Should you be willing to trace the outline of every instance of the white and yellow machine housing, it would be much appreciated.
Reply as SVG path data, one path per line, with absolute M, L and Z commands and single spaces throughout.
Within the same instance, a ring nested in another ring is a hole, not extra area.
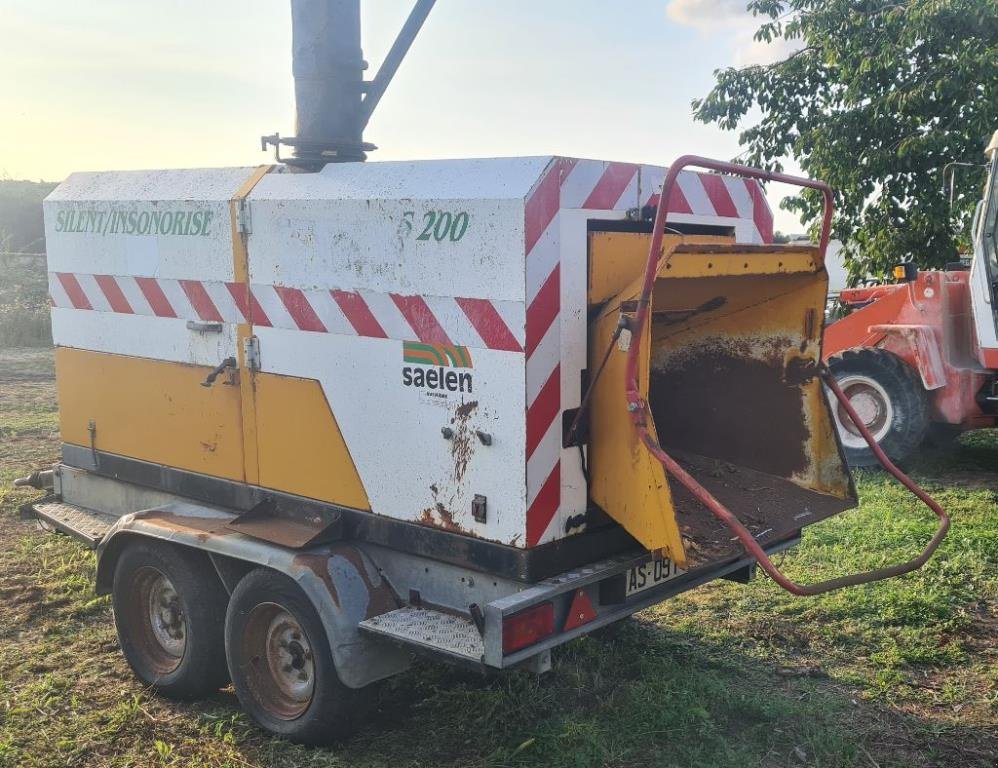
M 591 369 L 590 324 L 593 308 L 636 279 L 642 245 L 603 233 L 640 227 L 640 209 L 655 201 L 664 175 L 663 168 L 553 157 L 337 164 L 309 174 L 266 168 L 73 174 L 44 203 L 62 436 L 69 456 L 101 458 L 264 488 L 397 521 L 420 524 L 519 549 L 535 548 L 585 531 L 590 495 L 577 447 L 563 445 L 568 418 L 581 403 L 585 370 Z M 723 241 L 759 245 L 771 239 L 773 217 L 756 183 L 707 174 L 683 173 L 668 222 L 689 232 L 725 233 Z M 608 249 L 593 268 L 594 246 Z

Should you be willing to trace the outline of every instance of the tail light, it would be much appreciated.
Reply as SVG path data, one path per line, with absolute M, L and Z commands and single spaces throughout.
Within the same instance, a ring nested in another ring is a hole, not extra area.
M 554 633 L 554 608 L 553 603 L 547 602 L 530 608 L 507 617 L 503 621 L 503 653 L 508 654 L 527 647 Z

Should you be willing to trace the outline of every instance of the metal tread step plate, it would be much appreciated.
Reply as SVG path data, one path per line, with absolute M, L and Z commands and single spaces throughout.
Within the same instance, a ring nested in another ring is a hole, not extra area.
M 96 548 L 112 525 L 119 519 L 117 516 L 54 500 L 34 503 L 31 508 L 36 517 L 60 531 L 81 540 L 92 548 Z
M 359 627 L 363 630 L 394 640 L 403 644 L 448 655 L 460 660 L 480 663 L 484 652 L 484 644 L 478 629 L 470 619 L 434 610 L 409 606 L 370 618 L 360 623 Z

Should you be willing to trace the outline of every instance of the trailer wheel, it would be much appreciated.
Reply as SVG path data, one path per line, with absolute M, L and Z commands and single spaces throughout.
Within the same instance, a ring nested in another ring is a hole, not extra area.
M 199 553 L 167 543 L 139 540 L 126 545 L 115 564 L 112 592 L 113 609 L 118 637 L 124 655 L 138 679 L 166 697 L 188 700 L 206 697 L 228 683 L 224 652 L 224 617 L 227 595 L 209 561 Z
M 917 373 L 899 357 L 885 350 L 865 348 L 847 351 L 830 359 L 829 366 L 839 385 L 879 445 L 893 461 L 904 461 L 923 441 L 930 425 L 928 396 Z M 832 399 L 833 413 L 848 463 L 853 467 L 877 466 L 879 462 L 842 407 Z
M 243 707 L 255 722 L 264 730 L 302 744 L 313 745 L 328 744 L 350 735 L 357 719 L 366 709 L 368 691 L 348 688 L 341 682 L 334 665 L 326 633 L 314 605 L 293 580 L 270 569 L 258 568 L 244 577 L 233 592 L 227 612 L 225 634 L 227 659 L 234 688 Z

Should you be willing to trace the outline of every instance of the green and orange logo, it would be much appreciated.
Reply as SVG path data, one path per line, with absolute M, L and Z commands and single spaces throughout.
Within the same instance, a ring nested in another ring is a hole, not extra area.
M 455 393 L 473 393 L 472 370 L 455 371 L 447 369 L 473 369 L 470 351 L 467 347 L 461 346 L 415 342 L 403 342 L 403 361 L 405 365 L 402 370 L 402 385 L 425 390 L 437 397 L 446 397 L 448 392 Z
M 473 368 L 470 350 L 466 347 L 462 346 L 414 342 L 404 342 L 403 349 L 403 361 L 408 363 L 443 367 L 466 368 Z

